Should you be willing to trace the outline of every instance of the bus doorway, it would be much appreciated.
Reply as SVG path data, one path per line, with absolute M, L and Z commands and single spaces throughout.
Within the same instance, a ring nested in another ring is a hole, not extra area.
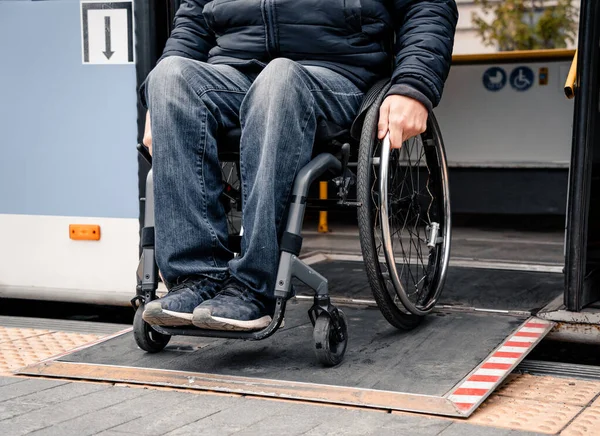
M 599 96 L 600 84 L 600 5 L 592 0 L 583 0 L 581 4 L 581 19 L 575 93 L 575 110 L 573 126 L 573 137 L 566 239 L 565 295 L 564 303 L 568 311 L 578 312 L 600 301 L 600 128 Z

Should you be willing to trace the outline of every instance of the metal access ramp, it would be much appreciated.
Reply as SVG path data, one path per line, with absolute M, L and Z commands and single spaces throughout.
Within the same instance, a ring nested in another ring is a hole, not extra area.
M 423 413 L 456 417 L 469 417 L 553 327 L 553 322 L 536 318 L 533 313 L 559 293 L 562 275 L 556 272 L 502 270 L 451 265 L 445 295 L 437 311 L 428 317 L 415 331 L 403 332 L 391 327 L 370 301 L 369 288 L 360 258 L 318 255 L 313 258 L 313 267 L 330 279 L 332 295 L 344 309 L 349 321 L 349 344 L 344 362 L 335 368 L 321 368 L 316 362 L 313 352 L 312 327 L 306 313 L 312 303 L 300 285 L 297 298 L 289 303 L 284 328 L 266 341 L 254 342 L 174 336 L 165 350 L 157 354 L 147 354 L 138 349 L 129 330 L 94 345 L 21 369 L 20 374 L 193 389 Z

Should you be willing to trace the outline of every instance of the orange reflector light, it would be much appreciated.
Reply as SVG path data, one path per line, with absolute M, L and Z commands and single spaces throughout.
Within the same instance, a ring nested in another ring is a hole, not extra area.
M 69 233 L 70 239 L 75 240 L 100 240 L 100 226 L 98 225 L 70 224 L 69 227 Z

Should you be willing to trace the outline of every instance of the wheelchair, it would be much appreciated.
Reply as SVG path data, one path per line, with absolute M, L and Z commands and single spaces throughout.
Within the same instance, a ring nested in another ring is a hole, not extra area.
M 367 92 L 357 117 L 350 129 L 337 130 L 329 125 L 320 125 L 311 161 L 299 171 L 295 179 L 285 231 L 280 242 L 280 258 L 275 288 L 276 308 L 270 325 L 259 331 L 248 332 L 214 331 L 191 327 L 180 328 L 148 325 L 142 318 L 144 305 L 157 297 L 158 273 L 154 255 L 154 218 L 152 170 L 148 173 L 146 184 L 145 215 L 141 236 L 141 255 L 138 267 L 136 296 L 131 300 L 135 311 L 133 330 L 136 343 L 144 351 L 154 353 L 161 351 L 173 335 L 182 335 L 250 340 L 263 340 L 275 333 L 282 325 L 287 301 L 293 297 L 292 278 L 297 279 L 314 290 L 314 303 L 307 313 L 313 326 L 314 349 L 317 361 L 325 366 L 334 366 L 342 362 L 348 343 L 348 324 L 345 314 L 331 303 L 327 279 L 299 259 L 302 242 L 301 229 L 307 204 L 307 194 L 312 183 L 328 173 L 338 190 L 337 207 L 357 209 L 361 251 L 372 294 L 381 313 L 390 324 L 400 330 L 413 330 L 435 306 L 443 289 L 450 253 L 451 225 L 449 185 L 445 152 L 439 127 L 434 115 L 430 113 L 426 132 L 405 142 L 400 149 L 391 149 L 388 136 L 383 141 L 376 138 L 379 110 L 390 84 L 384 79 Z M 241 199 L 239 175 L 239 128 L 225 133 L 219 143 L 219 157 L 223 171 L 223 192 L 221 197 L 227 211 L 231 250 L 238 254 L 243 230 L 241 226 Z M 144 146 L 138 145 L 138 149 L 151 165 L 151 158 Z M 356 200 L 347 199 L 351 186 L 355 186 Z

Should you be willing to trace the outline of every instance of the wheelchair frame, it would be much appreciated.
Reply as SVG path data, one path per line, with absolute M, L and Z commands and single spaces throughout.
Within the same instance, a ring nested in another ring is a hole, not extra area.
M 359 202 L 347 201 L 348 188 L 357 178 L 349 169 L 350 143 L 341 144 L 337 158 L 332 152 L 320 152 L 305 166 L 301 169 L 295 178 L 285 231 L 280 242 L 280 257 L 274 293 L 276 300 L 275 312 L 270 324 L 260 331 L 246 332 L 208 330 L 194 327 L 182 327 L 149 326 L 142 318 L 145 303 L 155 299 L 158 285 L 158 272 L 154 252 L 154 204 L 152 168 L 148 173 L 146 184 L 145 215 L 141 238 L 142 253 L 137 271 L 138 283 L 135 296 L 131 302 L 136 312 L 134 320 L 134 336 L 139 347 L 149 352 L 158 352 L 164 348 L 172 336 L 180 335 L 249 340 L 263 340 L 274 334 L 282 325 L 288 300 L 293 296 L 292 278 L 296 278 L 314 290 L 314 303 L 308 312 L 313 328 L 316 358 L 323 364 L 331 366 L 341 362 L 347 347 L 348 337 L 347 321 L 343 311 L 332 305 L 329 293 L 328 280 L 298 258 L 302 244 L 301 228 L 304 218 L 308 191 L 312 183 L 329 170 L 337 176 L 333 179 L 338 188 L 338 205 L 354 207 L 364 206 Z M 441 238 L 443 255 L 440 273 L 436 273 L 439 285 L 431 304 L 424 310 L 418 310 L 413 303 L 407 306 L 408 297 L 400 295 L 404 310 L 390 310 L 390 304 L 397 305 L 393 298 L 381 294 L 389 291 L 389 285 L 385 283 L 379 266 L 367 265 L 369 280 L 380 309 L 391 324 L 401 329 L 411 329 L 420 323 L 421 318 L 432 309 L 439 294 L 445 278 L 449 251 L 450 219 L 448 215 L 444 228 L 444 238 L 433 237 L 435 246 Z M 380 158 L 364 155 L 373 151 L 372 144 L 364 148 L 365 138 L 373 138 L 378 110 L 387 89 L 380 83 L 368 92 L 358 114 L 366 114 L 362 130 L 360 155 L 379 167 L 379 172 L 386 180 L 389 149 Z M 430 120 L 428 125 L 433 131 L 437 144 L 428 143 L 429 152 L 437 145 L 440 150 L 436 150 L 440 163 L 444 215 L 449 214 L 449 198 L 445 153 L 436 120 Z M 138 149 L 151 166 L 152 159 L 145 147 L 138 143 Z M 383 208 L 383 216 L 388 220 L 387 197 Z M 388 250 L 391 245 L 388 228 L 385 246 Z M 386 263 L 395 259 L 385 250 Z M 391 282 L 399 295 L 396 276 Z M 379 183 L 382 192 L 388 193 L 384 183 Z M 378 263 L 377 257 L 373 258 L 372 252 L 368 261 Z M 389 136 L 382 143 L 389 148 Z M 361 246 L 365 239 L 361 234 Z M 401 285 L 401 292 L 407 293 Z
M 322 153 L 313 158 L 308 164 L 301 169 L 295 178 L 285 231 L 280 244 L 281 253 L 276 282 L 275 295 L 276 301 L 275 312 L 270 324 L 262 330 L 254 332 L 240 332 L 209 330 L 197 328 L 178 328 L 153 325 L 151 329 L 165 337 L 162 341 L 166 345 L 170 336 L 179 335 L 251 340 L 263 340 L 274 334 L 281 325 L 285 314 L 286 303 L 293 295 L 291 283 L 293 276 L 315 290 L 314 303 L 308 314 L 313 325 L 317 358 L 324 364 L 335 365 L 342 360 L 348 341 L 347 323 L 343 312 L 332 304 L 329 295 L 328 280 L 298 258 L 302 243 L 301 229 L 305 213 L 307 193 L 312 183 L 327 171 L 344 174 L 349 155 L 349 143 L 342 147 L 342 162 L 330 153 Z M 144 334 L 148 331 L 141 316 L 145 303 L 155 299 L 158 285 L 158 271 L 154 254 L 154 206 L 152 169 L 150 169 L 146 181 L 145 217 L 142 232 L 142 254 L 138 270 L 138 283 L 136 297 L 131 301 L 137 313 L 134 322 L 134 335 L 137 331 L 136 341 L 144 348 L 144 338 L 138 339 L 139 333 Z M 159 339 L 156 347 L 149 346 L 145 351 L 161 351 L 161 340 Z M 142 146 L 138 144 L 138 149 L 151 164 L 151 158 Z

